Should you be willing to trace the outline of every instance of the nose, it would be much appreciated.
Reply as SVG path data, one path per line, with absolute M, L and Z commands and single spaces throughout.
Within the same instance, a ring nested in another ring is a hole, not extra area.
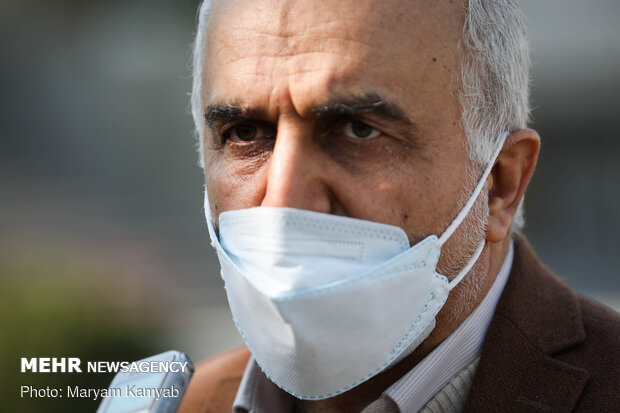
M 328 165 L 319 143 L 314 140 L 312 134 L 312 125 L 301 121 L 294 122 L 280 121 L 278 127 L 276 141 L 269 162 L 266 178 L 266 185 L 265 194 L 260 206 L 286 207 L 309 210 L 317 212 L 330 213 L 332 208 L 331 194 L 327 181 Z

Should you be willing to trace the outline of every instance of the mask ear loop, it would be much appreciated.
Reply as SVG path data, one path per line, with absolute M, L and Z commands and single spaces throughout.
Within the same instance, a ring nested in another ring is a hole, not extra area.
M 470 211 L 473 205 L 477 199 L 494 165 L 497 158 L 503 147 L 505 139 L 510 135 L 508 131 L 504 135 L 495 151 L 492 159 L 487 166 L 481 178 L 468 201 L 456 217 L 437 241 L 440 247 L 445 243 L 460 225 Z M 469 262 L 449 284 L 448 286 L 449 290 L 453 289 L 471 269 L 478 259 L 481 254 L 487 239 L 483 238 Z
M 483 250 L 485 245 L 485 238 L 480 243 L 476 250 L 476 251 L 467 264 L 452 281 L 449 282 L 448 286 L 448 290 L 452 290 L 468 273 L 473 267 L 477 261 Z
M 219 240 L 215 231 L 214 224 L 211 213 L 207 190 L 206 185 L 204 187 L 204 206 L 203 204 L 204 211 L 209 233 L 211 240 L 211 245 L 215 248 L 217 248 L 216 244 L 219 244 Z

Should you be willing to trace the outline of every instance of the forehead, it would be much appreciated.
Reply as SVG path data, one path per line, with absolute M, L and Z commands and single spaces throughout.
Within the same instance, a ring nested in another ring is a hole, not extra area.
M 463 24 L 464 10 L 454 2 L 446 0 L 299 0 L 222 0 L 214 2 L 208 26 L 205 63 L 203 100 L 206 104 L 217 101 L 233 101 L 240 104 L 269 106 L 268 111 L 276 110 L 284 95 L 301 114 L 304 107 L 319 103 L 331 94 L 376 92 L 394 99 L 405 105 L 451 97 L 453 78 L 458 65 L 458 44 Z

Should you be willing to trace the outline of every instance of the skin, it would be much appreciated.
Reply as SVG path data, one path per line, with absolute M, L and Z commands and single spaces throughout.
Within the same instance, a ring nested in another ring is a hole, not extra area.
M 431 234 L 440 235 L 458 213 L 460 200 L 474 189 L 466 180 L 468 170 L 481 171 L 485 166 L 472 165 L 465 148 L 465 135 L 460 125 L 461 113 L 455 82 L 460 66 L 458 45 L 464 21 L 464 8 L 450 1 L 357 0 L 323 1 L 265 0 L 228 0 L 214 2 L 208 27 L 203 96 L 204 109 L 211 114 L 205 134 L 205 179 L 214 220 L 224 211 L 259 206 L 293 207 L 401 226 L 413 244 Z M 302 403 L 305 411 L 359 411 L 419 362 L 449 334 L 476 308 L 494 281 L 510 244 L 510 222 L 524 193 L 536 163 L 540 142 L 533 130 L 512 130 L 477 202 L 488 207 L 485 250 L 472 270 L 450 295 L 437 318 L 437 326 L 425 342 L 398 365 L 340 396 L 320 401 Z M 372 112 L 347 116 L 340 113 L 321 114 L 320 107 L 347 104 L 361 96 L 378 96 L 400 110 L 400 118 Z M 467 235 L 469 217 L 443 247 L 438 269 L 450 278 L 459 271 L 447 263 L 463 261 L 463 253 L 473 250 Z M 363 132 L 372 131 L 368 140 L 352 133 L 352 126 Z M 477 288 L 468 288 L 468 283 L 475 282 Z

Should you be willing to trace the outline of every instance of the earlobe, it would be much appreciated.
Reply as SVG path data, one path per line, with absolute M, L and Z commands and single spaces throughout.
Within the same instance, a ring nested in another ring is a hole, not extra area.
M 540 145 L 540 137 L 536 131 L 529 129 L 522 129 L 512 132 L 506 140 L 505 144 L 496 161 L 489 178 L 490 183 L 489 196 L 489 221 L 487 233 L 488 242 L 498 242 L 504 239 L 510 230 L 510 224 L 528 185 L 537 161 Z

